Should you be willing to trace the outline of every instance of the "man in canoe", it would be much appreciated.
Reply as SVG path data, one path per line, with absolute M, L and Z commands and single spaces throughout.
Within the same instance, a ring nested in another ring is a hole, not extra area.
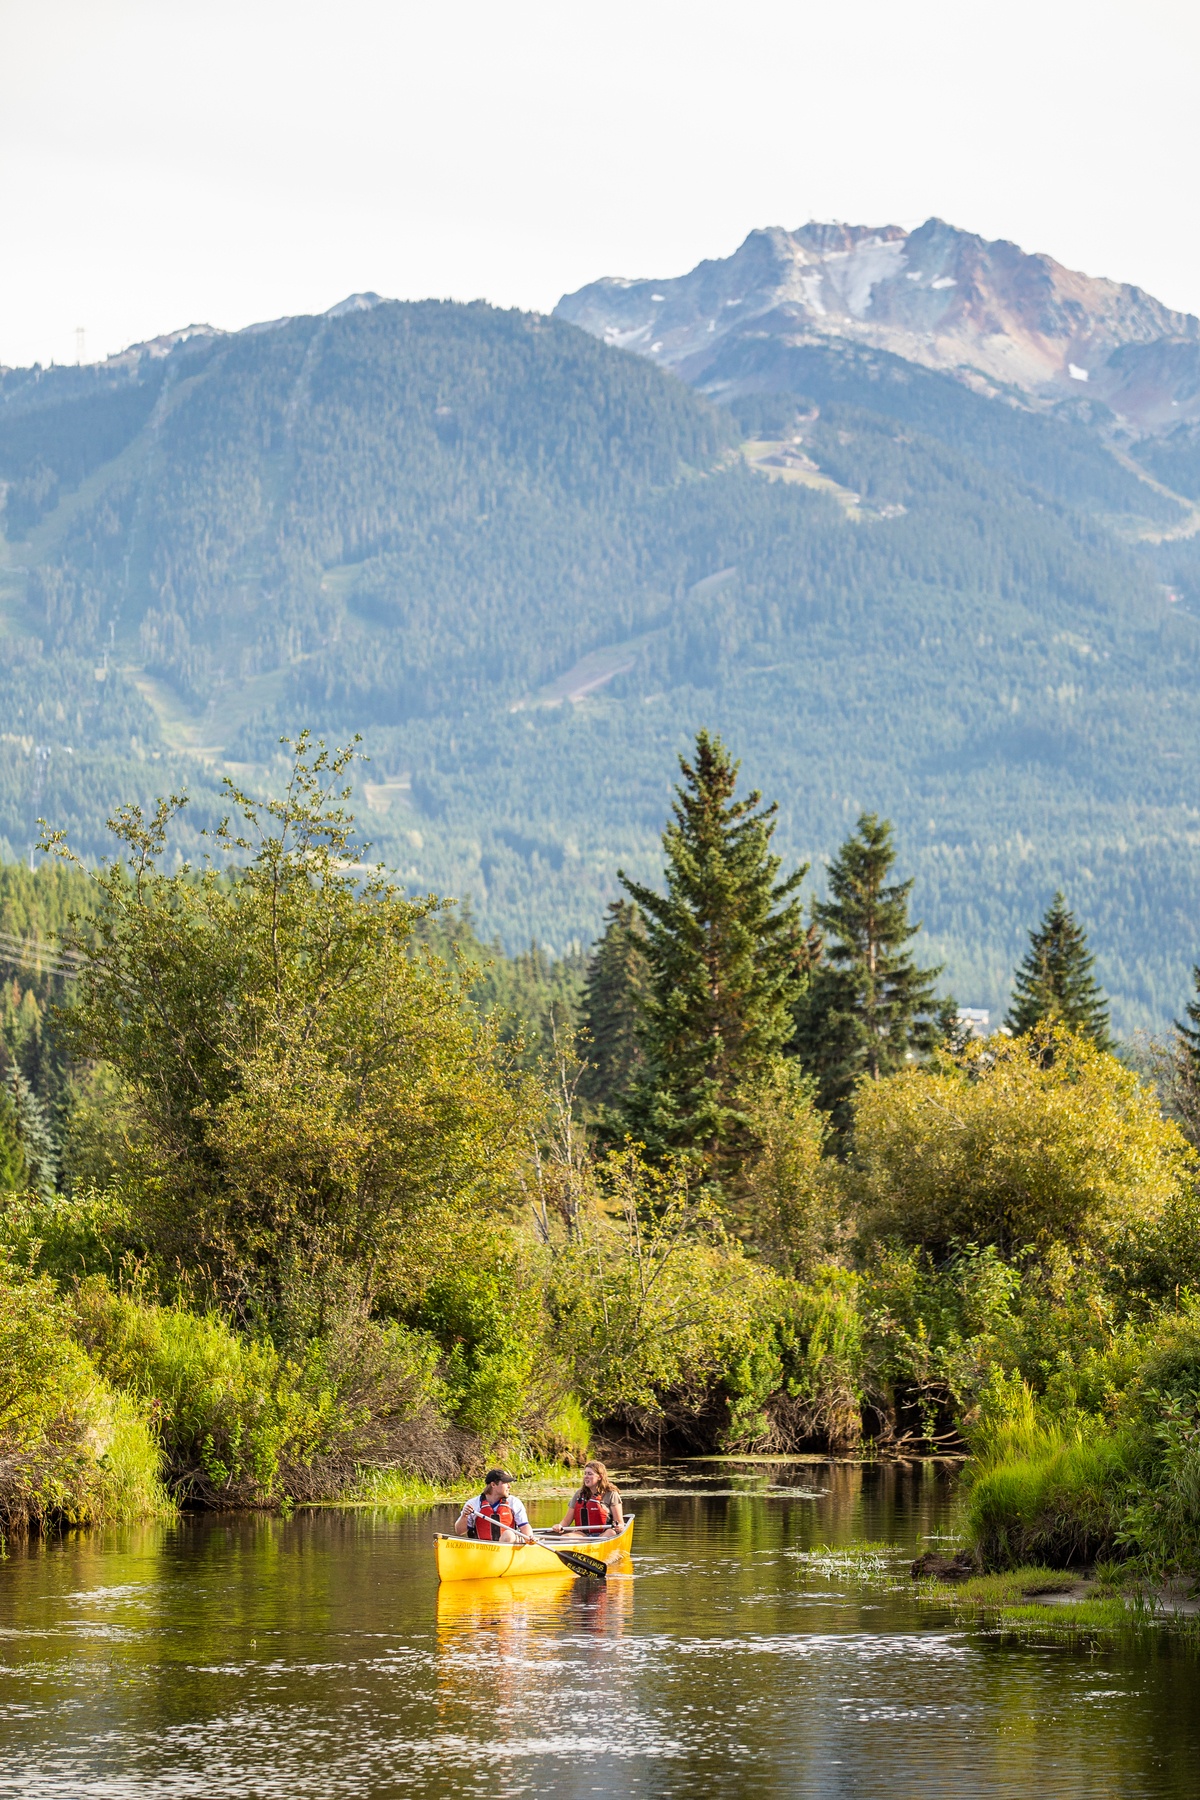
M 549 1529 L 552 1534 L 563 1537 L 566 1542 L 594 1542 L 619 1537 L 625 1526 L 620 1496 L 602 1462 L 591 1460 L 584 1467 L 579 1488 L 572 1497 L 562 1521 Z
M 501 1468 L 487 1470 L 484 1488 L 478 1496 L 467 1500 L 454 1527 L 456 1536 L 485 1541 L 513 1544 L 533 1542 L 533 1534 L 522 1502 L 510 1492 L 511 1476 Z

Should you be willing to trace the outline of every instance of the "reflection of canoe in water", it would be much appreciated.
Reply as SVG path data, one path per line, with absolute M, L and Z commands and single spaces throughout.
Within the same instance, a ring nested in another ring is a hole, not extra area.
M 627 1518 L 624 1530 L 617 1538 L 595 1542 L 564 1542 L 553 1538 L 520 1545 L 490 1543 L 439 1534 L 435 1539 L 438 1574 L 440 1581 L 512 1579 L 516 1577 L 562 1575 L 566 1569 L 550 1546 L 556 1542 L 610 1564 L 628 1555 L 631 1549 L 634 1520 L 632 1515 Z
M 437 1617 L 439 1625 L 475 1627 L 485 1620 L 514 1613 L 524 1614 L 551 1611 L 575 1592 L 577 1578 L 559 1563 L 555 1575 L 529 1576 L 515 1580 L 492 1578 L 443 1581 L 438 1590 Z
M 619 1627 L 632 1606 L 633 1581 L 581 1582 L 560 1564 L 558 1574 L 512 1578 L 480 1578 L 442 1581 L 437 1590 L 437 1625 L 450 1630 L 477 1629 L 486 1625 L 555 1616 L 575 1607 L 576 1621 L 594 1625 L 598 1616 L 609 1626 Z M 632 1559 L 624 1555 L 617 1564 L 609 1564 L 610 1574 L 633 1575 Z

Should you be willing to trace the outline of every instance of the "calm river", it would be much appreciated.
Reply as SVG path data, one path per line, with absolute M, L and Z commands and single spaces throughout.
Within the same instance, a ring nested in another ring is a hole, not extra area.
M 1142 1656 L 1098 1645 L 1017 1644 L 915 1603 L 909 1582 L 881 1580 L 953 1527 L 953 1484 L 942 1474 L 811 1463 L 782 1466 L 693 1464 L 625 1473 L 626 1506 L 638 1514 L 633 1567 L 601 1587 L 563 1577 L 437 1587 L 429 1537 L 455 1515 L 324 1512 L 283 1521 L 240 1515 L 14 1549 L 0 1567 L 0 1795 L 333 1799 L 343 1796 L 642 1796 L 1015 1797 L 1195 1796 L 1200 1794 L 1200 1663 L 1165 1640 Z M 823 1548 L 861 1549 L 884 1546 L 865 1574 Z M 556 1503 L 530 1503 L 535 1525 L 559 1516 Z

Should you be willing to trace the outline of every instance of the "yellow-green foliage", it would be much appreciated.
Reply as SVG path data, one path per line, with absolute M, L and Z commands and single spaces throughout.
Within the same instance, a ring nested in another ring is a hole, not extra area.
M 1002 1568 L 1029 1555 L 1077 1559 L 1108 1554 L 1131 1561 L 1145 1573 L 1200 1569 L 1200 1316 L 1191 1309 L 1103 1329 L 1106 1344 L 1088 1344 L 1086 1326 L 1076 1318 L 1076 1343 L 1056 1345 L 1054 1331 L 1032 1333 L 1023 1346 L 1027 1364 L 1038 1375 L 1038 1392 L 1019 1371 L 992 1364 L 965 1426 L 974 1456 L 969 1482 L 968 1527 L 986 1564 Z M 1059 1318 L 1061 1331 L 1068 1332 L 1074 1308 L 1060 1296 L 1029 1308 L 1039 1320 Z
M 1143 1313 L 1163 1304 L 1176 1305 L 1190 1297 L 1200 1299 L 1200 1189 L 1193 1184 L 1168 1200 L 1161 1212 L 1149 1218 L 1133 1218 L 1120 1230 L 1111 1247 L 1110 1287 L 1124 1304 Z
M 397 1460 L 405 1445 L 418 1450 L 434 1384 L 435 1345 L 397 1327 L 361 1323 L 348 1342 L 313 1337 L 296 1360 L 283 1355 L 270 1341 L 239 1334 L 221 1316 L 156 1305 L 115 1293 L 98 1276 L 82 1283 L 78 1301 L 79 1331 L 106 1380 L 137 1398 L 157 1424 L 171 1487 L 179 1497 L 212 1505 L 257 1505 L 336 1494 L 349 1484 L 360 1465 Z
M 58 1521 L 91 1522 L 139 1518 L 163 1510 L 168 1503 L 159 1477 L 158 1447 L 143 1411 L 131 1397 L 115 1391 L 101 1378 L 74 1336 L 75 1312 L 46 1276 L 24 1277 L 6 1262 L 0 1265 L 0 1518 L 9 1530 Z
M 786 1275 L 804 1275 L 831 1253 L 837 1242 L 840 1198 L 838 1165 L 823 1155 L 830 1133 L 829 1120 L 814 1107 L 815 1082 L 803 1075 L 794 1059 L 779 1059 L 747 1098 L 746 1108 L 754 1149 L 739 1176 L 728 1183 L 737 1226 L 742 1236 Z
M 1128 1494 L 1121 1535 L 1122 1547 L 1155 1572 L 1181 1569 L 1189 1573 L 1200 1571 L 1200 1310 L 1195 1302 L 1179 1317 L 1166 1316 L 1158 1324 L 1124 1400 L 1123 1413 L 1140 1439 L 1141 1455 L 1137 1479 Z
M 591 1425 L 577 1396 L 569 1392 L 555 1400 L 549 1408 L 544 1421 L 541 1434 L 546 1454 L 566 1462 L 582 1463 L 589 1453 L 591 1442 Z
M 1196 1158 L 1176 1126 L 1162 1117 L 1155 1096 L 1119 1061 L 1057 1027 L 1014 1040 L 998 1035 L 970 1047 L 959 1060 L 944 1059 L 859 1087 L 856 1103 L 854 1155 L 861 1232 L 942 1249 L 957 1240 L 1015 1248 L 1056 1240 L 1074 1243 L 1102 1236 L 1125 1219 L 1156 1214 L 1193 1176 Z
M 95 1062 L 72 1074 L 70 1082 L 70 1107 L 63 1132 L 62 1171 L 64 1185 L 71 1194 L 119 1192 L 122 1172 L 130 1164 L 131 1138 L 136 1139 L 142 1122 L 134 1089 L 107 1063 Z
M 544 1313 L 542 1271 L 533 1256 L 521 1254 L 515 1239 L 486 1218 L 454 1242 L 447 1243 L 423 1289 L 419 1304 L 408 1310 L 410 1321 L 433 1336 L 441 1349 L 440 1402 L 456 1425 L 491 1444 L 502 1438 L 511 1447 L 539 1435 L 552 1382 Z
M 271 1501 L 281 1492 L 280 1467 L 291 1451 L 309 1443 L 322 1422 L 320 1397 L 315 1410 L 296 1390 L 296 1373 L 269 1343 L 244 1339 L 216 1315 L 201 1316 L 179 1308 L 157 1307 L 113 1292 L 100 1280 L 85 1282 L 79 1300 L 82 1332 L 96 1363 L 112 1383 L 139 1396 L 156 1418 L 176 1491 L 182 1496 L 232 1504 Z
M 858 1274 L 832 1265 L 816 1270 L 808 1283 L 788 1283 L 781 1289 L 776 1334 L 781 1351 L 782 1381 L 773 1406 L 777 1440 L 788 1447 L 811 1439 L 824 1440 L 834 1449 L 852 1448 L 861 1438 L 866 1369 L 865 1342 L 867 1327 L 862 1305 L 862 1280 Z
M 57 1194 L 49 1197 L 30 1191 L 0 1196 L 0 1241 L 17 1264 L 49 1274 L 65 1286 L 83 1275 L 100 1272 L 115 1276 L 130 1239 L 131 1224 L 128 1203 L 119 1190 L 84 1184 L 68 1195 Z
M 385 1305 L 408 1292 L 407 1265 L 435 1220 L 503 1207 L 512 1200 L 528 1122 L 524 1087 L 498 1047 L 496 1027 L 467 1002 L 472 972 L 452 970 L 416 941 L 416 928 L 436 902 L 414 903 L 384 877 L 349 873 L 360 854 L 341 804 L 350 752 L 330 753 L 299 742 L 283 798 L 262 805 L 229 786 L 237 826 L 216 832 L 217 853 L 243 864 L 236 874 L 163 870 L 172 820 L 182 801 L 163 800 L 150 818 L 126 808 L 115 821 L 122 857 L 94 878 L 94 924 L 76 946 L 83 960 L 67 1027 L 75 1056 L 112 1064 L 128 1099 L 128 1130 L 116 1149 L 134 1220 L 162 1270 L 182 1269 L 222 1301 L 271 1307 L 281 1264 L 299 1258 L 311 1269 L 370 1268 L 374 1297 Z
M 890 1244 L 876 1247 L 864 1271 L 860 1303 L 869 1325 L 865 1335 L 875 1377 L 888 1385 L 924 1386 L 939 1380 L 956 1400 L 974 1391 L 982 1365 L 1000 1349 L 1000 1340 L 1015 1327 L 1012 1308 L 1021 1286 L 1019 1276 L 991 1246 L 963 1248 L 938 1268 L 923 1250 Z
M 607 1208 L 582 1217 L 572 1239 L 557 1249 L 550 1270 L 550 1298 L 557 1322 L 556 1341 L 587 1413 L 593 1418 L 618 1417 L 644 1424 L 697 1409 L 726 1371 L 753 1391 L 760 1383 L 748 1364 L 764 1352 L 777 1372 L 778 1363 L 768 1321 L 775 1292 L 774 1278 L 748 1261 L 738 1246 L 726 1239 L 713 1205 L 688 1192 L 686 1172 L 679 1168 L 656 1169 L 645 1163 L 633 1148 L 611 1154 L 599 1173 Z

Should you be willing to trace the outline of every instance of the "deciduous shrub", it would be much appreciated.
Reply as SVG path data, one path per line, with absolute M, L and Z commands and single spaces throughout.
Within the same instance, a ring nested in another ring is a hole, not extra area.
M 1041 1364 L 1039 1392 L 1019 1373 L 992 1369 L 968 1430 L 975 1463 L 969 1474 L 968 1530 L 985 1567 L 1003 1568 L 1034 1560 L 1069 1562 L 1112 1556 L 1129 1559 L 1151 1575 L 1200 1566 L 1200 1319 L 1187 1313 L 1125 1323 L 1107 1345 L 1085 1347 L 1078 1363 Z
M 16 1264 L 50 1275 L 62 1288 L 93 1272 L 115 1277 L 125 1256 L 137 1257 L 128 1201 L 117 1187 L 100 1188 L 89 1182 L 68 1194 L 43 1195 L 29 1189 L 0 1199 L 0 1241 Z
M 380 1308 L 393 1311 L 406 1294 L 407 1260 L 434 1223 L 512 1201 L 527 1128 L 526 1086 L 498 1045 L 497 1026 L 468 1003 L 472 973 L 450 968 L 417 941 L 417 928 L 437 902 L 413 902 L 381 872 L 362 879 L 343 778 L 354 751 L 329 752 L 300 738 L 282 797 L 261 804 L 226 783 L 235 822 L 213 833 L 214 856 L 240 868 L 165 871 L 171 823 L 184 801 L 163 798 L 150 816 L 131 806 L 113 820 L 120 853 L 93 880 L 94 919 L 71 940 L 80 962 L 74 1004 L 63 1017 L 70 1048 L 79 1060 L 106 1062 L 115 1071 L 126 1112 L 114 1152 L 137 1229 L 153 1254 L 163 1283 L 182 1269 L 194 1290 L 253 1324 L 278 1300 L 280 1271 L 298 1258 L 329 1269 L 369 1267 Z
M 868 1399 L 865 1349 L 866 1323 L 861 1305 L 862 1278 L 856 1273 L 832 1265 L 815 1271 L 809 1282 L 783 1284 L 775 1330 L 781 1356 L 781 1381 L 767 1405 L 772 1427 L 769 1442 L 771 1448 L 796 1449 L 816 1440 L 840 1451 L 856 1447 L 863 1434 L 863 1409 Z
M 1155 1574 L 1183 1571 L 1193 1575 L 1200 1567 L 1200 1392 L 1193 1388 L 1184 1394 L 1150 1392 L 1143 1425 L 1143 1449 L 1137 1479 L 1130 1484 L 1118 1536 L 1120 1546 Z
M 1152 1218 L 1182 1193 L 1195 1174 L 1195 1154 L 1174 1124 L 1162 1116 L 1155 1096 L 1121 1062 L 1055 1026 L 1016 1040 L 998 1036 L 970 1046 L 958 1060 L 948 1058 L 860 1086 L 856 1100 L 854 1158 L 860 1230 L 865 1237 L 896 1238 L 944 1256 L 955 1241 L 995 1245 L 1006 1252 L 1055 1240 L 1075 1244 L 1101 1238 L 1132 1218 Z
M 1111 1302 L 1146 1312 L 1165 1304 L 1172 1307 L 1190 1298 L 1200 1299 L 1200 1189 L 1190 1184 L 1169 1196 L 1160 1212 L 1148 1217 L 1133 1217 L 1120 1228 L 1112 1243 L 1106 1284 Z
M 555 1347 L 573 1376 L 580 1400 L 592 1420 L 612 1419 L 642 1433 L 672 1427 L 687 1433 L 703 1415 L 710 1418 L 710 1435 L 720 1435 L 729 1422 L 729 1398 L 721 1384 L 729 1375 L 735 1416 L 747 1394 L 755 1411 L 761 1379 L 752 1367 L 775 1280 L 769 1272 L 753 1264 L 727 1235 L 712 1200 L 689 1190 L 687 1172 L 681 1165 L 650 1166 L 633 1147 L 610 1155 L 597 1173 L 605 1205 L 580 1216 L 574 1237 L 555 1248 L 549 1276 Z
M 129 1396 L 116 1392 L 100 1376 L 73 1335 L 75 1312 L 46 1276 L 25 1277 L 5 1258 L 0 1264 L 0 1525 L 7 1532 L 48 1524 L 112 1521 L 141 1517 L 164 1509 L 168 1501 L 158 1477 L 158 1448 L 143 1409 Z
M 513 1441 L 534 1430 L 541 1397 L 549 1397 L 555 1385 L 547 1345 L 540 1270 L 522 1266 L 514 1244 L 504 1247 L 486 1230 L 476 1242 L 465 1242 L 460 1257 L 448 1260 L 427 1286 L 412 1319 L 435 1339 L 441 1350 L 440 1378 L 442 1403 L 453 1422 L 490 1445 L 503 1438 Z
M 823 1155 L 831 1133 L 830 1121 L 814 1105 L 815 1081 L 803 1074 L 794 1059 L 777 1061 L 744 1100 L 753 1150 L 738 1178 L 726 1182 L 733 1219 L 742 1237 L 785 1275 L 804 1277 L 839 1249 L 842 1198 L 839 1165 Z
M 434 1411 L 436 1344 L 401 1327 L 364 1321 L 309 1342 L 301 1359 L 285 1357 L 268 1339 L 254 1339 L 234 1330 L 222 1316 L 157 1305 L 113 1292 L 100 1277 L 82 1283 L 77 1303 L 81 1338 L 105 1379 L 138 1399 L 159 1431 L 167 1482 L 178 1499 L 214 1506 L 270 1505 L 284 1498 L 325 1498 L 344 1490 L 360 1467 L 385 1467 L 405 1460 L 420 1469 L 422 1439 L 435 1446 L 435 1464 L 444 1453 Z

